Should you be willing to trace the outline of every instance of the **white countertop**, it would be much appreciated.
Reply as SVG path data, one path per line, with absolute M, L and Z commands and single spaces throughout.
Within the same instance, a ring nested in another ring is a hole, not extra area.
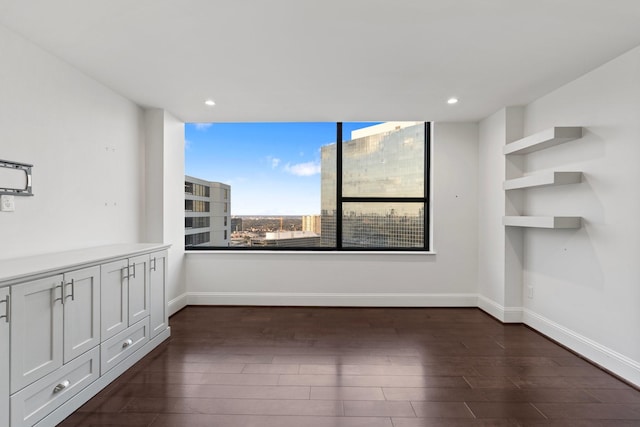
M 136 243 L 134 244 L 117 244 L 44 254 L 17 258 L 0 260 L 0 287 L 7 286 L 18 282 L 27 277 L 41 276 L 47 274 L 56 274 L 63 271 L 81 268 L 88 265 L 102 263 L 121 258 L 167 249 L 171 245 L 160 243 Z

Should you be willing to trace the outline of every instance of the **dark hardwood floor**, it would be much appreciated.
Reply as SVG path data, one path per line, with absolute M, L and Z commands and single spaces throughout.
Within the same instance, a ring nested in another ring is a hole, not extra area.
M 524 326 L 503 325 L 478 309 L 213 307 L 192 306 L 171 317 L 172 337 L 67 419 L 61 426 L 101 426 L 276 427 L 299 426 L 305 427 L 526 426 L 640 426 L 640 392 L 613 377 Z

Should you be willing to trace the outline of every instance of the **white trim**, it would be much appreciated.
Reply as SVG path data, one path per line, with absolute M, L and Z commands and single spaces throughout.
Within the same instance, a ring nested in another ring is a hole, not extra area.
M 640 387 L 640 363 L 582 335 L 528 309 L 523 308 L 523 323 L 567 347 L 595 363 L 630 382 Z
M 318 255 L 337 255 L 341 256 L 354 255 L 370 255 L 374 256 L 385 255 L 413 255 L 430 256 L 437 255 L 437 251 L 373 251 L 339 250 L 319 250 L 315 251 L 311 250 L 262 250 L 240 249 L 234 250 L 230 249 L 210 250 L 195 250 L 185 249 L 185 256 L 220 254 L 248 254 L 259 255 L 272 254 L 279 255 L 284 254 L 307 255 L 317 256 Z
M 477 307 L 477 294 L 409 294 L 405 293 L 401 294 L 383 293 L 378 294 L 370 293 L 360 294 L 338 293 L 291 293 L 269 292 L 262 293 L 256 292 L 237 293 L 231 292 L 188 292 L 187 297 L 187 305 L 256 305 L 279 306 L 350 306 L 373 307 Z
M 184 293 L 171 300 L 167 303 L 168 311 L 168 316 L 172 316 L 174 314 L 187 306 L 188 302 L 188 293 Z
M 504 323 L 522 323 L 522 307 L 505 307 L 490 299 L 482 295 L 478 295 L 477 300 L 477 307 L 484 311 L 495 318 Z

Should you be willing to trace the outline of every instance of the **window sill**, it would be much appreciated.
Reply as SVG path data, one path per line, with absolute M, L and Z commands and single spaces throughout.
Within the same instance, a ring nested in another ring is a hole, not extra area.
M 284 250 L 271 251 L 269 250 L 195 250 L 185 249 L 185 254 L 240 254 L 238 253 L 255 255 L 262 254 L 287 254 L 310 255 L 338 255 L 342 256 L 347 255 L 369 255 L 373 256 L 386 255 L 411 255 L 428 256 L 437 255 L 437 251 L 329 251 L 297 250 L 292 251 Z

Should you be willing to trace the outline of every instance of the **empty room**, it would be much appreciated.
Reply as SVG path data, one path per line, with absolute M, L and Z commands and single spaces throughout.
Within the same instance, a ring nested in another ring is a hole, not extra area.
M 234 1 L 174 0 L 0 0 L 0 427 L 99 426 L 332 426 L 355 427 L 478 426 L 640 426 L 640 167 L 640 2 L 633 0 L 423 0 Z

